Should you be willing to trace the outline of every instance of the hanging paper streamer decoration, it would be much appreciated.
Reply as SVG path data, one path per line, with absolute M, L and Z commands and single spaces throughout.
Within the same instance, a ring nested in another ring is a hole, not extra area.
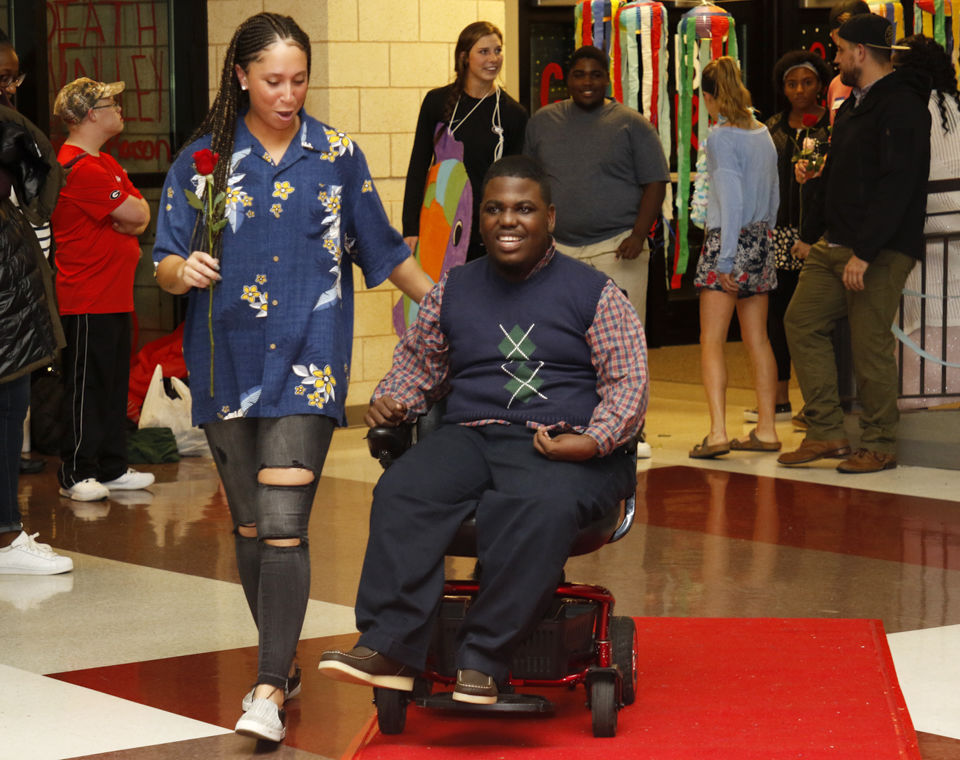
M 894 28 L 894 40 L 901 38 L 906 35 L 904 21 L 904 10 L 901 2 L 869 2 L 868 4 L 872 13 L 882 16 L 888 20 Z
M 934 39 L 944 48 L 954 64 L 955 70 L 960 74 L 960 54 L 958 50 L 960 38 L 960 6 L 957 13 L 953 13 L 953 6 L 958 0 L 914 0 L 914 33 L 923 34 Z
M 575 7 L 575 46 L 578 48 L 585 45 L 591 45 L 603 51 L 608 57 L 610 61 L 609 79 L 611 83 L 608 87 L 607 95 L 612 95 L 612 83 L 616 76 L 613 62 L 612 49 L 612 44 L 615 37 L 615 17 L 617 12 L 622 5 L 628 4 L 628 0 L 583 0 Z
M 670 108 L 668 92 L 667 48 L 668 36 L 667 10 L 661 2 L 633 2 L 624 4 L 615 12 L 613 46 L 611 57 L 613 73 L 613 98 L 643 113 L 657 130 L 665 155 L 669 157 L 671 150 Z
M 738 59 L 738 50 L 734 18 L 718 6 L 702 5 L 684 14 L 679 23 L 676 41 L 677 88 L 679 96 L 677 158 L 678 172 L 677 217 L 678 237 L 677 252 L 671 288 L 680 288 L 680 280 L 686 269 L 689 257 L 688 236 L 692 123 L 692 109 L 694 88 L 699 85 L 699 74 L 710 61 L 725 55 Z M 705 107 L 699 107 L 698 143 L 706 138 L 708 127 L 708 115 Z

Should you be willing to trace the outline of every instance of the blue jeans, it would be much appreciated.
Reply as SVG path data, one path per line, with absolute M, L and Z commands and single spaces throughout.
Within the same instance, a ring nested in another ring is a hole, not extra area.
M 19 510 L 17 497 L 19 470 L 19 463 L 23 442 L 23 423 L 29 406 L 30 394 L 30 375 L 28 374 L 11 381 L 0 383 L 0 533 L 14 532 L 22 530 L 21 515 Z
M 259 632 L 257 683 L 284 687 L 295 655 L 309 598 L 310 562 L 307 533 L 310 514 L 322 468 L 332 437 L 335 421 L 322 415 L 294 415 L 280 418 L 242 418 L 206 424 L 204 429 L 225 490 L 234 526 L 236 556 L 242 587 Z M 303 486 L 279 486 L 260 483 L 257 474 L 265 468 L 305 468 L 313 473 L 313 481 Z M 297 546 L 273 546 L 264 539 L 300 539 Z M 239 531 L 240 526 L 256 526 L 257 537 L 245 537 Z

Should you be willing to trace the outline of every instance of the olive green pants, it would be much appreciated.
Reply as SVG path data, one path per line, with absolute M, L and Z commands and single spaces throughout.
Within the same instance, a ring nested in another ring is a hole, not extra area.
M 861 447 L 889 454 L 896 454 L 896 431 L 898 420 L 898 371 L 895 355 L 895 339 L 891 331 L 903 286 L 916 260 L 893 250 L 882 250 L 864 273 L 864 291 L 846 290 L 842 280 L 844 268 L 853 252 L 851 248 L 828 245 L 824 238 L 812 247 L 800 275 L 798 285 L 785 316 L 785 326 L 789 347 L 804 401 L 804 412 L 809 424 L 807 435 L 811 440 L 831 440 L 845 438 L 836 364 L 831 337 L 838 319 L 847 316 L 850 324 L 852 356 L 861 410 Z

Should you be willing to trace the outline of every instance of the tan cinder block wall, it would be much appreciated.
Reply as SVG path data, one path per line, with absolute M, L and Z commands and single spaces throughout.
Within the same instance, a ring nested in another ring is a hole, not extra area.
M 461 29 L 473 21 L 488 20 L 503 30 L 506 37 L 505 86 L 516 97 L 518 73 L 516 57 L 517 0 L 327 0 L 319 2 L 296 0 L 207 0 L 211 99 L 218 83 L 224 54 L 239 21 L 262 10 L 292 15 L 311 38 L 312 46 L 312 71 L 306 107 L 310 115 L 349 133 L 363 149 L 391 222 L 400 230 L 404 181 L 421 99 L 429 89 L 452 82 L 454 45 Z M 396 339 L 391 326 L 391 310 L 400 293 L 388 282 L 372 290 L 365 289 L 357 270 L 356 317 L 352 375 L 347 404 L 365 406 L 377 381 L 388 371 Z

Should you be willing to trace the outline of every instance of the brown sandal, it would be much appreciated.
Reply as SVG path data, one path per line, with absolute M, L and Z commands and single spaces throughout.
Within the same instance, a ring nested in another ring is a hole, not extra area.
M 783 444 L 779 441 L 773 442 L 766 442 L 759 439 L 756 434 L 756 428 L 750 431 L 747 441 L 743 441 L 735 439 L 730 442 L 730 449 L 737 451 L 778 452 Z
M 721 455 L 729 454 L 731 447 L 730 442 L 723 442 L 716 444 L 707 444 L 708 436 L 705 436 L 701 444 L 697 444 L 689 453 L 689 458 L 706 459 L 711 459 Z

